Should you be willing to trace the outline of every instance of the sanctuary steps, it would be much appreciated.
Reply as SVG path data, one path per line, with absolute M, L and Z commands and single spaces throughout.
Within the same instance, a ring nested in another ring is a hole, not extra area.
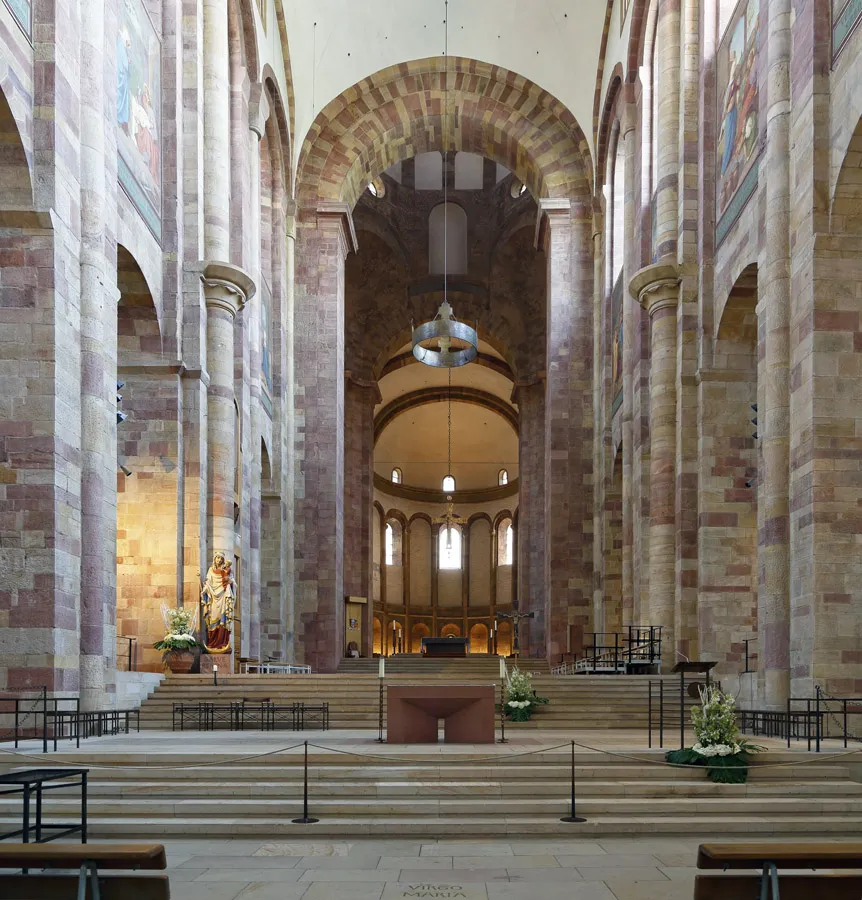
M 91 765 L 89 815 L 92 836 L 152 838 L 193 833 L 224 836 L 283 835 L 313 839 L 315 835 L 598 835 L 631 834 L 862 835 L 862 785 L 852 780 L 847 765 L 777 748 L 760 757 L 764 763 L 793 763 L 785 768 L 754 768 L 748 785 L 713 785 L 702 770 L 673 769 L 659 764 L 662 753 L 637 751 L 638 760 L 625 759 L 602 752 L 577 751 L 578 811 L 589 821 L 575 826 L 558 821 L 568 810 L 570 775 L 568 748 L 506 759 L 522 748 L 471 747 L 469 751 L 423 747 L 381 747 L 368 739 L 309 734 L 313 742 L 397 759 L 360 758 L 310 747 L 310 814 L 322 820 L 311 827 L 290 823 L 302 813 L 302 749 L 239 761 L 235 758 L 279 746 L 268 737 L 250 733 L 237 737 L 226 753 L 211 734 L 203 745 L 195 734 L 152 736 L 147 748 L 119 752 L 103 741 L 99 750 L 74 753 L 74 765 Z M 45 818 L 75 817 L 78 801 L 55 792 L 45 798 Z M 10 826 L 20 814 L 20 798 L 0 798 L 0 826 Z M 207 768 L 158 768 L 166 765 L 192 767 L 205 761 Z M 531 738 L 522 749 L 536 748 Z M 174 750 L 164 752 L 169 740 Z
M 141 707 L 141 728 L 171 729 L 174 702 L 194 703 L 203 701 L 219 703 L 245 700 L 256 704 L 267 698 L 278 704 L 328 702 L 330 706 L 330 727 L 335 728 L 377 728 L 379 679 L 376 675 L 356 672 L 330 675 L 242 675 L 220 676 L 216 687 L 211 676 L 173 675 L 167 677 Z M 549 699 L 549 705 L 539 705 L 530 722 L 512 726 L 524 731 L 566 728 L 592 729 L 647 728 L 648 679 L 643 676 L 585 676 L 557 677 L 541 674 L 534 677 L 533 684 L 538 694 Z M 411 661 L 405 661 L 400 671 L 397 663 L 388 666 L 385 683 L 418 684 L 449 683 L 499 683 L 498 664 L 494 657 L 480 665 L 473 660 L 447 661 L 450 667 L 431 672 Z M 665 726 L 678 725 L 678 678 L 665 675 Z M 687 707 L 695 703 L 694 699 L 686 697 Z M 656 700 L 654 719 L 657 723 L 658 709 Z

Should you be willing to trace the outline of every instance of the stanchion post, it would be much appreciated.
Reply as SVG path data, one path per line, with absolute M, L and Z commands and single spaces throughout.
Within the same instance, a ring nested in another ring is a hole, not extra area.
M 680 750 L 685 749 L 685 714 L 684 705 L 685 683 L 685 674 L 683 670 L 680 673 Z
M 577 815 L 576 808 L 576 787 L 575 764 L 575 743 L 573 739 L 571 742 L 571 786 L 570 809 L 570 814 L 560 818 L 560 821 L 570 823 L 581 823 L 586 822 L 586 818 Z
M 652 682 L 651 679 L 648 683 L 648 747 L 652 749 Z
M 47 687 L 43 685 L 42 692 L 43 742 L 43 753 L 47 754 L 48 750 L 48 710 Z
M 662 679 L 659 683 L 660 692 L 659 701 L 659 747 L 663 749 L 663 733 L 664 723 L 663 719 L 664 703 L 663 695 L 664 691 L 664 682 Z
M 379 671 L 378 669 L 379 683 L 378 712 L 378 737 L 376 740 L 379 744 L 384 742 L 383 726 L 384 724 L 383 713 L 384 691 L 385 663 L 385 659 L 382 655 L 379 659 Z
M 309 816 L 308 803 L 308 743 L 306 739 L 304 742 L 304 769 L 303 792 L 303 817 L 291 820 L 293 824 L 311 824 L 319 822 L 319 819 Z
M 508 742 L 505 736 L 505 717 L 506 713 L 505 706 L 505 675 L 506 677 L 505 660 L 500 656 L 500 718 L 501 736 L 498 743 L 506 743 Z

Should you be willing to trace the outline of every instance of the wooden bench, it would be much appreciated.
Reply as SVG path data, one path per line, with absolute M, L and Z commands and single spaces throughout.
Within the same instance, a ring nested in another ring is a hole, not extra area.
M 828 900 L 860 900 L 862 896 L 862 875 L 844 873 L 784 874 L 779 878 L 778 869 L 862 869 L 862 842 L 800 842 L 770 843 L 710 843 L 699 846 L 697 869 L 718 870 L 761 869 L 760 874 L 742 875 L 697 875 L 695 881 L 694 900 L 735 900 L 748 897 L 763 900 L 808 900 L 818 896 Z
M 144 900 L 169 900 L 170 894 L 168 875 L 102 875 L 99 870 L 166 870 L 166 855 L 162 844 L 68 844 L 0 843 L 0 869 L 78 870 L 77 874 L 38 873 L 34 874 L 0 872 L 0 896 L 21 900 Z

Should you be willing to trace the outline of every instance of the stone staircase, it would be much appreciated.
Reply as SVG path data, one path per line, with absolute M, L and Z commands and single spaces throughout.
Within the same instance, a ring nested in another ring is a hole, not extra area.
M 171 730 L 173 702 L 205 702 L 219 703 L 245 700 L 255 704 L 267 699 L 279 704 L 328 702 L 330 707 L 330 728 L 377 728 L 379 687 L 376 660 L 345 660 L 337 674 L 291 676 L 269 675 L 242 675 L 220 676 L 216 687 L 211 676 L 169 675 L 141 707 L 141 728 Z M 526 731 L 548 729 L 647 729 L 648 681 L 659 682 L 658 676 L 597 676 L 551 677 L 546 661 L 529 660 L 522 663 L 524 670 L 536 672 L 533 683 L 538 695 L 550 699 L 548 705 L 539 705 L 530 722 L 513 724 L 513 728 Z M 433 660 L 404 655 L 387 660 L 385 684 L 466 683 L 499 683 L 498 657 L 469 657 L 465 659 Z M 674 676 L 665 676 L 665 727 L 678 727 L 679 680 Z M 696 701 L 686 695 L 686 708 Z M 654 722 L 659 714 L 657 699 L 654 710 Z
M 309 751 L 309 812 L 321 821 L 313 826 L 291 823 L 302 811 L 302 749 L 239 761 L 224 752 L 197 745 L 192 735 L 184 735 L 185 744 L 171 752 L 87 750 L 74 754 L 75 765 L 90 765 L 89 817 L 92 836 L 159 838 L 189 834 L 231 836 L 400 835 L 596 835 L 631 834 L 862 835 L 862 785 L 851 780 L 848 768 L 840 762 L 777 749 L 760 757 L 763 763 L 794 763 L 781 768 L 754 768 L 748 785 L 713 785 L 701 770 L 674 769 L 660 764 L 661 752 L 639 752 L 633 760 L 598 752 L 577 751 L 578 812 L 589 820 L 577 826 L 558 821 L 569 810 L 570 754 L 568 747 L 513 759 L 503 750 L 493 761 L 474 751 L 472 759 L 459 752 L 435 755 L 430 747 L 397 753 L 369 742 L 361 751 L 385 758 L 361 758 L 311 747 Z M 79 803 L 73 792 L 51 792 L 44 801 L 48 820 L 74 819 Z M 20 797 L 0 798 L 0 826 L 10 826 L 20 814 Z M 249 734 L 248 753 L 255 753 L 254 737 Z

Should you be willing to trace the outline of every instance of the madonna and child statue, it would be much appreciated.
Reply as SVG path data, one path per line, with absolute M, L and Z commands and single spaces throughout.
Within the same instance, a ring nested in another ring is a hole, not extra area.
M 208 652 L 216 654 L 229 653 L 231 649 L 231 631 L 236 598 L 236 585 L 231 570 L 231 562 L 227 560 L 224 553 L 216 552 L 206 577 L 202 592 L 202 601 L 206 634 L 205 647 Z

